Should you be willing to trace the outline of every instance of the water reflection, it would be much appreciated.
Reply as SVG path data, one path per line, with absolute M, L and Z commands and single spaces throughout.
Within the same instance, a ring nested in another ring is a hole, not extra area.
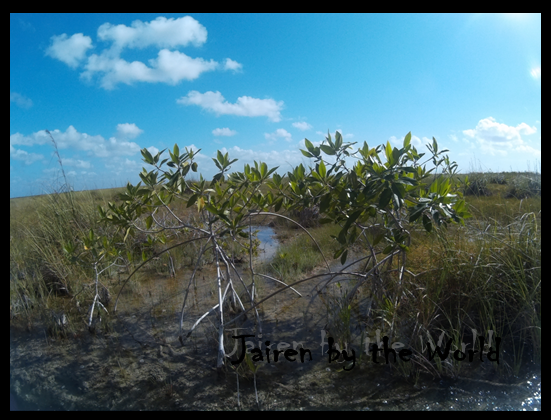
M 257 232 L 257 237 L 260 241 L 259 252 L 258 256 L 256 259 L 257 262 L 266 262 L 272 259 L 276 252 L 279 245 L 277 240 L 275 238 L 275 234 L 274 230 L 270 227 L 266 226 L 253 226 L 252 229 Z

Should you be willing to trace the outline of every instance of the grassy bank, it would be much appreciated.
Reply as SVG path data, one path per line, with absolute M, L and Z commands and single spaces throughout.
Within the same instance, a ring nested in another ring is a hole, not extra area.
M 352 302 L 348 294 L 356 285 L 356 279 L 335 279 L 320 296 L 326 304 L 328 324 L 335 339 L 342 344 L 362 342 L 377 329 L 395 341 L 401 341 L 412 348 L 415 368 L 410 364 L 400 364 L 404 376 L 414 378 L 421 372 L 453 376 L 465 374 L 469 368 L 469 362 L 458 362 L 451 357 L 444 363 L 426 360 L 426 344 L 429 334 L 436 344 L 441 333 L 453 339 L 452 350 L 464 343 L 473 349 L 473 330 L 486 338 L 489 330 L 501 340 L 502 359 L 496 370 L 505 376 L 518 375 L 523 367 L 541 363 L 541 175 L 521 173 L 486 174 L 475 173 L 468 176 L 477 187 L 469 187 L 465 193 L 470 213 L 474 216 L 463 226 L 453 226 L 429 234 L 423 231 L 414 232 L 404 275 L 400 277 L 398 260 L 391 261 L 380 269 L 380 286 L 375 293 L 370 281 L 359 287 Z M 269 267 L 272 273 L 290 282 L 311 275 L 314 268 L 323 265 L 324 261 L 311 238 L 300 231 L 287 238 Z M 338 234 L 333 225 L 310 229 L 325 255 L 331 257 L 337 248 L 330 235 Z M 383 244 L 376 248 L 382 253 Z

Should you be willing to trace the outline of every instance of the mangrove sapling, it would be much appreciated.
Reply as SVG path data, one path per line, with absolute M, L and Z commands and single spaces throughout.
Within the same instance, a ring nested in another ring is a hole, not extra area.
M 108 315 L 108 311 L 105 306 L 110 300 L 110 294 L 108 288 L 100 282 L 100 275 L 114 267 L 125 267 L 126 264 L 121 256 L 121 250 L 116 247 L 113 237 L 110 241 L 105 236 L 101 237 L 96 236 L 92 228 L 82 239 L 83 250 L 77 254 L 77 246 L 71 242 L 64 244 L 64 250 L 67 256 L 72 263 L 76 263 L 92 268 L 94 275 L 94 295 L 88 312 L 86 324 L 90 332 L 95 332 L 96 326 L 101 319 L 100 312 L 101 309 Z M 94 312 L 97 306 L 97 316 L 94 320 Z M 81 293 L 80 291 L 73 299 Z
M 394 270 L 392 262 L 395 256 L 400 256 L 398 287 L 390 298 L 396 308 L 401 298 L 406 262 L 405 254 L 410 246 L 410 224 L 421 220 L 426 231 L 455 222 L 462 222 L 462 218 L 468 216 L 456 180 L 457 165 L 439 151 L 436 140 L 428 147 L 432 155 L 424 162 L 419 161 L 423 156 L 411 144 L 411 132 L 406 135 L 402 149 L 392 148 L 387 141 L 386 147 L 369 148 L 367 144 L 353 153 L 348 152 L 354 143 L 344 143 L 341 134 L 337 132 L 333 143 L 330 134 L 318 148 L 305 139 L 306 150 L 302 154 L 315 161 L 308 173 L 302 164 L 287 173 L 288 182 L 262 162 L 244 166 L 244 171 L 227 174 L 234 161 L 219 151 L 213 160 L 219 171 L 208 184 L 200 175 L 199 181 L 191 183 L 185 178 L 190 171 L 197 172 L 197 164 L 193 160 L 197 152 L 187 149 L 182 154 L 177 145 L 169 152 L 170 158 L 161 160 L 162 151 L 153 156 L 146 148 L 142 150 L 143 159 L 153 170 L 140 173 L 141 182 L 136 186 L 128 185 L 119 205 L 108 203 L 109 211 L 100 210 L 103 220 L 119 227 L 126 240 L 137 232 L 148 235 L 148 242 L 166 241 L 165 232 L 190 232 L 204 241 L 186 293 L 186 298 L 197 268 L 208 246 L 216 266 L 215 286 L 219 303 L 205 313 L 218 313 L 218 333 L 217 368 L 221 368 L 224 362 L 223 328 L 253 309 L 256 314 L 257 328 L 261 328 L 257 308 L 262 302 L 299 283 L 320 278 L 316 275 L 287 284 L 279 280 L 283 288 L 257 301 L 256 273 L 252 261 L 251 216 L 270 215 L 286 219 L 305 231 L 321 251 L 320 247 L 306 228 L 293 220 L 278 213 L 282 210 L 291 215 L 311 207 L 319 208 L 320 223 L 333 223 L 341 228 L 334 238 L 340 245 L 334 256 L 344 265 L 350 249 L 363 242 L 370 259 L 364 272 L 345 273 L 359 278 L 356 287 L 371 279 L 372 296 L 383 297 L 382 271 L 389 272 Z M 245 239 L 249 244 L 251 283 L 246 286 L 233 264 L 235 260 L 221 244 L 226 240 L 236 242 Z M 194 223 L 184 222 L 171 207 L 172 202 L 184 203 L 187 208 L 197 206 L 198 220 Z M 236 308 L 238 302 L 241 313 L 228 322 L 224 302 Z M 234 271 L 246 292 L 248 301 L 239 296 L 233 282 Z M 364 234 L 374 220 L 380 227 L 380 233 L 370 239 Z M 331 280 L 346 272 L 332 272 L 325 256 L 321 252 Z M 377 243 L 386 242 L 383 252 L 386 256 L 378 261 Z M 441 166 L 445 169 L 428 183 L 429 174 Z M 353 168 L 348 168 L 346 159 L 357 159 Z M 184 297 L 180 327 L 181 332 L 186 301 Z M 425 163 L 433 161 L 434 168 L 427 171 Z M 203 314 L 193 327 L 207 317 Z M 382 161 L 380 152 L 384 152 L 387 161 Z M 354 295 L 351 290 L 348 300 Z

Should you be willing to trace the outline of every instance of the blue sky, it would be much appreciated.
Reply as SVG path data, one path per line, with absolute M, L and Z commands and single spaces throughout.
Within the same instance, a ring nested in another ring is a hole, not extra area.
M 244 164 L 260 159 L 284 173 L 292 166 L 306 161 L 299 151 L 306 137 L 315 144 L 323 141 L 328 131 L 340 130 L 346 141 L 375 145 L 390 142 L 398 146 L 410 130 L 419 149 L 434 136 L 465 173 L 471 170 L 500 171 L 541 169 L 541 14 L 356 14 L 352 15 L 126 14 L 10 14 L 10 197 L 45 193 L 59 186 L 60 170 L 47 130 L 55 137 L 67 176 L 75 189 L 118 187 L 137 180 L 142 167 L 140 149 L 145 147 L 154 152 L 177 144 L 201 150 L 197 162 L 205 178 L 216 173 L 211 159 L 219 149 L 238 159 L 231 169 L 242 170 Z

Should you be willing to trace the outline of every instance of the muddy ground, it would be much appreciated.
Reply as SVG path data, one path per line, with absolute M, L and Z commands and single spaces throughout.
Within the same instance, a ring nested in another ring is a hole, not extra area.
M 473 363 L 457 378 L 440 378 L 433 375 L 405 378 L 393 364 L 374 364 L 366 354 L 359 358 L 361 350 L 358 340 L 364 327 L 358 319 L 352 319 L 350 325 L 358 354 L 354 367 L 347 371 L 342 368 L 350 365 L 341 360 L 329 363 L 326 346 L 321 347 L 323 330 L 326 338 L 340 333 L 331 306 L 335 301 L 328 295 L 318 295 L 313 284 L 304 283 L 296 287 L 302 298 L 287 290 L 261 306 L 262 343 L 269 339 L 273 350 L 280 343 L 302 342 L 303 348 L 311 350 L 313 361 L 306 355 L 304 363 L 285 359 L 257 362 L 256 382 L 251 370 L 244 361 L 234 370 L 229 362 L 223 371 L 216 371 L 217 334 L 213 314 L 206 318 L 182 346 L 178 339 L 178 324 L 184 289 L 188 283 L 187 276 L 183 275 L 174 279 L 165 276 L 143 281 L 122 297 L 119 311 L 91 335 L 84 327 L 74 329 L 65 337 L 52 337 L 45 326 L 36 324 L 28 331 L 25 325 L 12 322 L 10 329 L 10 403 L 23 410 L 329 410 L 541 410 L 541 370 L 534 366 L 517 378 L 499 379 L 489 362 Z M 187 305 L 184 325 L 187 329 L 216 302 L 213 272 L 207 268 L 200 274 L 197 286 L 192 288 Z M 254 317 L 249 312 L 247 320 L 237 324 L 239 334 L 255 334 Z M 279 286 L 267 281 L 260 283 L 260 295 L 272 292 Z M 225 337 L 227 354 L 236 342 L 230 337 L 237 332 L 228 330 Z

